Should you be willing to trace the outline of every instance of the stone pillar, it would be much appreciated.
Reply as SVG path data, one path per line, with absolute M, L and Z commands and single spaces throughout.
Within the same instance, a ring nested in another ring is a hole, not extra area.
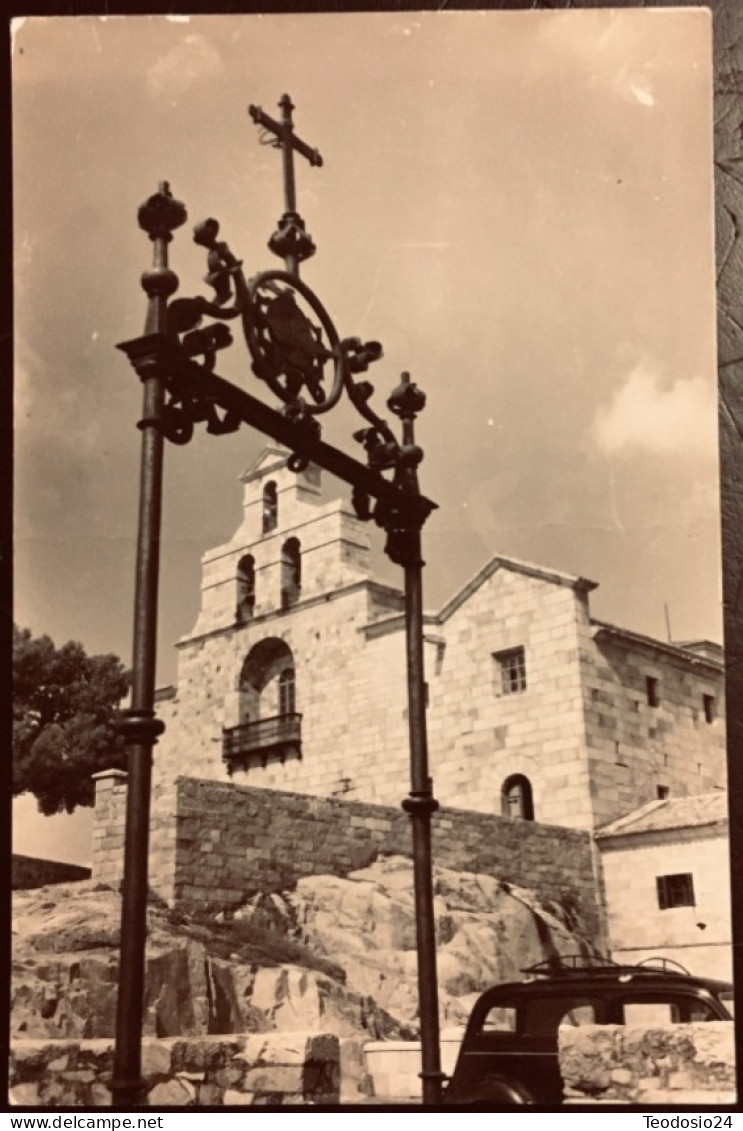
M 123 876 L 123 854 L 128 774 L 115 768 L 92 775 L 95 782 L 95 803 L 93 837 L 92 881 L 117 887 Z

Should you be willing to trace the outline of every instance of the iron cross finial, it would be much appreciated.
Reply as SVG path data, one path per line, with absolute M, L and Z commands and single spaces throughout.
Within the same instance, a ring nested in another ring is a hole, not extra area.
M 282 113 L 281 122 L 277 121 L 265 113 L 260 106 L 249 105 L 249 113 L 254 122 L 262 128 L 261 141 L 283 150 L 283 159 L 285 212 L 276 231 L 269 242 L 270 249 L 285 260 L 287 271 L 298 277 L 298 263 L 314 254 L 315 246 L 310 236 L 306 233 L 304 222 L 296 210 L 296 192 L 294 170 L 294 150 L 306 158 L 311 166 L 322 167 L 323 160 L 318 150 L 312 148 L 295 135 L 292 117 L 294 107 L 288 94 L 284 94 L 279 102 Z

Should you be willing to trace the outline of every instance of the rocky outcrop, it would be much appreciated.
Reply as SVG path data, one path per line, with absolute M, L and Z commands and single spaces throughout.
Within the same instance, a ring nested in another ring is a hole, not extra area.
M 342 1038 L 403 1039 L 417 1036 L 417 962 L 411 861 L 391 856 L 345 878 L 322 876 L 301 878 L 292 891 L 258 895 L 238 911 L 199 921 L 152 904 L 148 909 L 145 1034 L 163 1037 L 274 1031 L 330 1031 Z M 120 905 L 117 893 L 88 884 L 44 888 L 16 895 L 11 1033 L 16 1038 L 104 1038 L 114 1034 Z M 492 876 L 435 868 L 435 903 L 442 1024 L 458 1024 L 466 1018 L 475 995 L 489 984 L 515 976 L 521 967 L 558 953 L 574 952 L 587 944 L 569 931 L 558 907 L 542 905 L 530 891 L 499 882 Z
M 163 1037 L 229 1033 L 333 1029 L 340 1036 L 360 1033 L 400 1035 L 399 1027 L 368 999 L 345 986 L 342 980 L 308 968 L 278 961 L 269 953 L 241 962 L 239 939 L 231 956 L 219 957 L 224 947 L 224 932 L 198 928 L 199 938 L 190 937 L 188 924 L 172 922 L 166 911 L 151 907 L 148 911 L 144 1034 Z M 44 890 L 40 899 L 23 898 L 16 920 L 14 946 L 11 1036 L 25 1038 L 110 1038 L 115 1031 L 118 930 L 110 927 L 120 916 L 119 897 L 111 891 L 75 891 L 71 886 Z M 56 911 L 59 917 L 59 936 L 52 925 Z
M 348 984 L 374 1001 L 395 1018 L 408 1035 L 417 1034 L 417 957 L 411 861 L 391 856 L 343 879 L 327 876 L 302 878 L 291 893 L 255 896 L 235 917 L 283 932 L 310 947 L 316 953 L 342 961 Z M 567 928 L 564 916 L 557 907 L 546 908 L 530 891 L 503 883 L 492 876 L 435 868 L 434 905 L 437 933 L 437 963 L 442 1024 L 456 1025 L 467 1019 L 474 997 L 490 984 L 515 978 L 523 967 L 558 954 L 573 953 L 588 945 Z

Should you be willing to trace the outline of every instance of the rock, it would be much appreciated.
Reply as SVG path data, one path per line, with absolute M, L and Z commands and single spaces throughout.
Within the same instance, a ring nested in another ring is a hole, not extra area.
M 59 928 L 53 927 L 35 936 L 33 944 L 36 950 L 43 952 L 71 953 L 119 946 L 120 932 L 119 928 L 108 928 L 104 927 L 92 928 L 84 924 L 77 924 L 73 926 Z
M 197 920 L 152 904 L 148 909 L 144 1034 L 177 1037 L 269 1031 L 331 1031 L 346 1039 L 412 1039 L 418 1034 L 417 962 L 412 863 L 406 858 L 389 856 L 344 878 L 328 875 L 301 878 L 293 891 L 258 894 L 234 914 L 235 923 Z M 121 913 L 118 893 L 84 883 L 17 893 L 14 912 L 14 955 L 11 1033 L 24 1038 L 104 1038 L 115 1034 L 118 921 Z M 463 1024 L 477 993 L 492 983 L 518 977 L 521 968 L 556 954 L 585 950 L 585 943 L 570 932 L 552 906 L 544 906 L 531 891 L 501 883 L 495 876 L 434 868 L 438 968 L 442 1024 Z M 276 950 L 293 960 L 276 958 Z
M 223 1102 L 225 1106 L 251 1106 L 254 1101 L 254 1097 L 252 1093 L 247 1093 L 228 1088 L 224 1093 L 224 1097 Z
M 416 937 L 411 860 L 392 856 L 346 877 L 306 877 L 298 880 L 295 891 L 286 895 L 282 903 L 259 896 L 252 902 L 257 921 L 264 922 L 267 912 L 275 927 L 284 914 L 284 930 L 315 951 L 341 961 L 350 986 L 369 997 L 399 1023 L 406 1036 L 416 1035 L 418 1006 Z M 443 1019 L 451 1024 L 466 1020 L 471 995 L 493 983 L 518 977 L 521 968 L 558 953 L 575 952 L 581 945 L 554 913 L 541 905 L 533 893 L 482 874 L 461 873 L 435 867 L 434 876 L 440 994 Z M 458 1005 L 456 999 L 467 996 L 466 1009 Z M 250 922 L 249 905 L 240 912 Z
M 142 1076 L 146 1078 L 160 1075 L 164 1076 L 170 1074 L 172 1049 L 170 1042 L 149 1039 L 145 1039 L 142 1043 L 141 1052 L 141 1068 Z
M 24 1082 L 11 1087 L 9 1093 L 9 1097 L 11 1106 L 38 1106 L 39 1102 L 39 1084 L 36 1082 Z
M 364 1051 L 365 1045 L 369 1042 L 367 1037 L 361 1038 L 341 1038 L 339 1042 L 340 1050 L 341 1087 L 340 1101 L 345 1104 L 363 1102 L 364 1097 L 372 1095 L 374 1090 L 372 1080 L 367 1071 Z
M 176 1078 L 158 1083 L 148 1092 L 147 1101 L 149 1106 L 159 1108 L 170 1106 L 190 1106 L 195 1104 L 196 1096 L 196 1090 L 190 1082 L 180 1078 Z

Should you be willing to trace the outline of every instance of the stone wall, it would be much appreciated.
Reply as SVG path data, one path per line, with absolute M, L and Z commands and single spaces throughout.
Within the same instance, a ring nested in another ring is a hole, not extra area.
M 701 793 L 724 787 L 726 780 L 723 676 L 720 663 L 629 633 L 593 624 L 590 640 L 584 642 L 582 658 L 586 724 L 587 768 L 594 794 L 594 826 L 605 824 L 660 796 L 658 787 L 666 787 L 672 797 Z M 648 703 L 647 678 L 656 679 L 657 705 Z M 705 715 L 704 696 L 713 701 L 709 723 Z
M 142 1071 L 148 1107 L 170 1107 L 333 1104 L 339 1103 L 341 1077 L 339 1039 L 334 1035 L 314 1033 L 271 1033 L 187 1038 L 144 1038 L 142 1044 Z M 11 1048 L 10 1103 L 16 1106 L 64 1107 L 111 1107 L 111 1095 L 108 1085 L 113 1065 L 113 1041 L 109 1039 L 90 1040 L 31 1040 L 14 1042 Z
M 428 732 L 431 765 L 438 798 L 447 805 L 497 814 L 502 812 L 501 790 L 511 775 L 523 775 L 531 784 L 535 820 L 549 824 L 589 828 L 592 824 L 591 796 L 585 760 L 585 733 L 579 655 L 579 626 L 588 620 L 587 595 L 560 574 L 553 580 L 495 560 L 439 615 L 436 630 L 443 638 L 438 658 L 426 657 L 426 676 L 429 688 Z M 506 694 L 498 655 L 520 647 L 524 652 L 525 687 Z M 403 654 L 402 639 L 390 642 Z M 406 735 L 400 734 L 399 745 L 405 750 Z
M 726 824 L 674 829 L 602 839 L 600 843 L 607 912 L 607 926 L 612 957 L 618 961 L 633 962 L 657 953 L 674 959 L 695 974 L 732 981 L 730 864 Z M 669 873 L 678 874 L 688 873 L 692 876 L 694 905 L 659 908 L 657 878 Z
M 559 1058 L 567 1102 L 597 1101 L 614 1104 L 689 1105 L 730 1104 L 735 1102 L 735 1050 L 733 1021 L 716 1021 L 651 1028 L 612 1025 L 572 1027 L 561 1027 L 559 1031 Z
M 238 905 L 254 892 L 291 889 L 300 876 L 329 874 L 344 875 L 368 865 L 381 855 L 412 855 L 411 821 L 400 808 L 295 794 L 182 777 L 176 783 L 170 841 L 165 843 L 161 828 L 151 843 L 150 886 L 164 898 L 177 904 L 196 902 L 226 907 Z M 540 896 L 576 910 L 585 929 L 599 942 L 597 907 L 590 838 L 586 832 L 452 809 L 441 809 L 432 820 L 433 857 L 439 865 L 461 871 L 486 872 L 502 880 L 536 890 Z M 98 828 L 97 808 L 93 880 L 107 883 L 120 876 L 123 856 L 119 845 Z M 123 813 L 125 794 L 118 778 L 114 792 L 107 783 L 102 815 L 116 827 L 122 819 L 111 808 L 114 795 Z M 158 878 L 167 871 L 158 862 L 161 849 L 170 861 L 174 846 L 175 867 L 165 888 Z

